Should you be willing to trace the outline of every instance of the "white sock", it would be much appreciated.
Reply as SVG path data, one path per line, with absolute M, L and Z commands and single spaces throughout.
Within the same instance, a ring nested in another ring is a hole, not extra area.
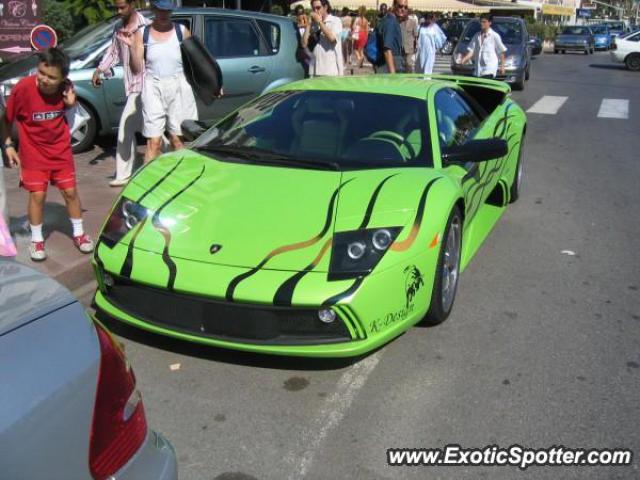
M 31 241 L 34 242 L 43 242 L 44 240 L 43 234 L 42 231 L 43 224 L 38 224 L 40 225 L 30 225 L 31 233 Z
M 83 219 L 81 218 L 77 219 L 73 218 L 69 218 L 72 224 L 73 230 L 73 236 L 75 237 L 80 236 L 84 234 L 83 223 Z

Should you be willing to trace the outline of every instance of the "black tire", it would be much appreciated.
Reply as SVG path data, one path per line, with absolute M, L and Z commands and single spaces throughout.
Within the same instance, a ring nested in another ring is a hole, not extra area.
M 423 326 L 435 326 L 445 321 L 451 312 L 455 301 L 458 283 L 463 231 L 463 224 L 462 215 L 459 208 L 456 205 L 450 214 L 441 244 L 437 265 L 429 310 L 421 322 Z M 443 304 L 443 271 L 445 259 L 445 251 L 449 242 L 449 233 L 455 221 L 459 227 L 459 254 L 457 262 L 457 271 L 455 283 L 453 287 L 452 298 L 448 307 Z
M 589 55 L 590 51 L 589 53 L 589 49 L 586 49 L 584 52 L 585 55 Z
M 95 142 L 97 131 L 97 118 L 94 111 L 86 102 L 79 100 L 79 107 L 85 110 L 89 116 L 89 118 L 85 126 L 78 130 L 81 136 L 77 134 L 72 137 L 72 149 L 74 154 L 80 153 L 92 148 Z
M 565 50 L 561 50 L 561 53 L 564 54 L 567 52 Z
M 523 132 L 521 139 L 520 147 L 518 156 L 518 160 L 516 166 L 516 172 L 512 184 L 510 188 L 510 199 L 509 203 L 515 203 L 519 198 L 521 194 L 521 189 L 523 176 L 524 172 L 523 168 L 524 164 L 524 143 L 525 137 Z
M 554 49 L 554 54 L 558 54 L 559 52 L 559 50 L 558 49 Z
M 523 77 L 517 81 L 513 83 L 512 88 L 514 90 L 519 91 L 523 91 L 525 88 L 525 76 L 523 73 Z
M 525 73 L 525 79 L 527 82 L 530 78 L 530 65 L 528 65 L 526 70 Z
M 640 54 L 636 53 L 632 53 L 625 58 L 625 64 L 628 69 L 632 71 L 640 71 Z

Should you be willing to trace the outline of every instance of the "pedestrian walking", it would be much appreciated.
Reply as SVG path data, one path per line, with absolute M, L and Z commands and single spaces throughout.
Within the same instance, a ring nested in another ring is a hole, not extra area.
M 405 72 L 403 49 L 403 39 L 400 24 L 396 15 L 398 11 L 404 11 L 408 10 L 408 0 L 394 0 L 392 8 L 388 10 L 386 14 L 380 22 L 377 28 L 378 35 L 380 36 L 383 53 L 383 64 L 376 68 L 376 73 L 401 73 Z
M 137 146 L 136 133 L 142 131 L 143 124 L 141 95 L 143 82 L 144 68 L 137 74 L 133 73 L 130 64 L 130 53 L 129 46 L 118 37 L 118 33 L 132 35 L 150 22 L 143 15 L 136 10 L 135 0 L 115 0 L 114 5 L 116 11 L 120 18 L 114 29 L 112 42 L 94 73 L 92 80 L 93 86 L 97 88 L 102 84 L 102 76 L 111 77 L 113 67 L 121 63 L 123 67 L 125 90 L 127 100 L 121 115 L 118 129 L 116 153 L 116 166 L 114 179 L 108 183 L 113 187 L 120 187 L 126 185 L 132 175 L 137 156 L 136 151 Z
M 130 62 L 131 69 L 134 74 L 144 73 L 142 92 L 143 134 L 147 139 L 147 147 L 145 155 L 145 163 L 154 160 L 161 152 L 163 134 L 167 131 L 172 149 L 176 151 L 185 147 L 181 139 L 182 134 L 181 125 L 184 120 L 197 120 L 198 115 L 194 93 L 184 74 L 181 47 L 182 40 L 191 37 L 190 31 L 183 25 L 171 22 L 171 12 L 176 8 L 172 0 L 151 0 L 154 21 L 131 36 L 128 32 L 118 32 L 118 38 L 131 48 Z
M 342 24 L 341 20 L 330 13 L 330 5 L 328 0 L 311 0 L 311 24 L 306 30 L 303 39 L 303 47 L 307 47 L 311 49 L 314 57 L 311 62 L 310 71 L 311 76 L 342 76 L 344 73 L 344 61 L 342 53 L 342 44 L 340 40 L 342 33 Z
M 433 73 L 433 69 L 437 53 L 444 45 L 446 41 L 446 37 L 435 21 L 435 15 L 431 13 L 426 15 L 424 24 L 420 27 L 419 34 L 417 52 L 417 58 L 416 71 L 420 73 L 429 74 Z
M 356 58 L 356 62 L 359 68 L 362 68 L 365 59 L 364 50 L 368 40 L 369 29 L 370 25 L 365 15 L 366 11 L 366 6 L 361 6 L 358 11 L 358 15 L 353 23 L 352 30 L 352 36 L 354 43 L 354 53 Z
M 414 72 L 416 53 L 416 45 L 419 33 L 419 23 L 417 17 L 409 12 L 408 8 L 397 8 L 396 15 L 399 22 L 402 34 L 403 49 L 403 53 L 405 68 L 405 70 L 408 74 Z
M 381 3 L 379 7 L 378 15 L 378 19 L 379 21 L 383 19 L 386 15 L 388 12 L 388 5 L 385 3 Z
M 341 18 L 342 26 L 341 40 L 342 44 L 343 61 L 344 65 L 348 65 L 350 62 L 352 51 L 353 42 L 351 34 L 352 29 L 353 19 L 350 13 L 349 8 L 345 7 L 342 10 Z
M 309 19 L 305 13 L 304 7 L 301 5 L 297 5 L 295 8 L 295 12 L 296 24 L 301 38 L 303 37 L 306 30 L 309 25 Z
M 505 53 L 507 50 L 502 41 L 500 35 L 491 28 L 492 17 L 487 14 L 482 14 L 480 20 L 481 30 L 474 35 L 469 45 L 467 54 L 461 59 L 460 63 L 464 64 L 473 58 L 475 65 L 474 76 L 484 78 L 496 78 L 498 70 L 502 76 L 505 72 Z
M 28 207 L 28 217 L 31 233 L 30 255 L 32 260 L 41 261 L 46 259 L 45 243 L 43 233 L 43 212 L 49 183 L 58 187 L 66 204 L 73 231 L 73 243 L 83 253 L 93 252 L 93 241 L 84 232 L 80 199 L 76 187 L 76 173 L 71 147 L 71 135 L 65 116 L 65 110 L 75 106 L 76 96 L 73 86 L 67 78 L 70 66 L 69 57 L 59 48 L 50 48 L 38 54 L 37 74 L 25 77 L 16 84 L 8 100 L 2 124 L 2 148 L 8 167 L 20 167 L 20 185 L 29 192 Z M 12 125 L 17 123 L 20 142 L 18 151 L 12 141 Z

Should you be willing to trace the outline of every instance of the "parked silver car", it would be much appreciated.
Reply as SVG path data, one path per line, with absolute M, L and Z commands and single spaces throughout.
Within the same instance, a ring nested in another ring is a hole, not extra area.
M 148 429 L 142 399 L 136 387 L 136 379 L 120 345 L 102 325 L 90 319 L 82 307 L 63 286 L 40 273 L 16 262 L 0 259 L 0 478 L 10 480 L 58 479 L 71 480 L 177 480 L 177 464 L 173 448 L 160 434 Z
M 511 84 L 515 90 L 523 90 L 525 86 L 525 81 L 529 79 L 531 70 L 532 47 L 533 43 L 529 36 L 524 20 L 512 17 L 493 17 L 491 28 L 499 34 L 507 49 L 506 56 L 505 75 L 498 74 L 497 79 Z M 451 61 L 451 68 L 454 75 L 472 75 L 474 71 L 474 66 L 471 62 L 464 65 L 459 63 L 460 58 L 466 54 L 469 44 L 475 35 L 481 29 L 479 20 L 474 19 L 468 22 L 453 53 Z
M 285 17 L 250 11 L 208 8 L 179 8 L 172 13 L 174 21 L 184 24 L 198 37 L 218 62 L 222 71 L 224 80 L 224 97 L 208 106 L 198 101 L 199 118 L 206 121 L 212 121 L 220 119 L 250 100 L 269 90 L 290 82 L 304 78 L 304 69 L 297 56 L 298 44 L 298 33 L 292 20 Z M 75 84 L 79 102 L 80 114 L 88 119 L 85 125 L 73 134 L 72 143 L 75 153 L 91 148 L 97 134 L 107 134 L 117 130 L 121 114 L 126 102 L 122 66 L 115 66 L 113 78 L 106 80 L 101 88 L 94 88 L 91 83 L 92 76 L 111 40 L 118 18 L 114 18 L 82 30 L 61 45 L 71 58 L 71 71 L 69 77 Z M 0 95 L 7 97 L 16 83 L 23 77 L 35 71 L 36 59 L 34 55 L 30 55 L 0 68 Z M 150 12 L 142 12 L 149 17 Z

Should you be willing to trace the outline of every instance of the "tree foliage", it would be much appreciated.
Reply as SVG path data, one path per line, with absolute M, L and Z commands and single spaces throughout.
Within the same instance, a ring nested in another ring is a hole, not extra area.
M 59 41 L 62 41 L 72 36 L 74 32 L 74 21 L 68 5 L 62 3 L 54 0 L 44 0 L 43 7 L 43 16 L 42 21 L 43 23 L 52 27 L 56 31 Z
M 74 15 L 83 16 L 89 24 L 93 24 L 110 17 L 114 12 L 112 8 L 113 4 L 112 0 L 66 0 L 71 10 Z

